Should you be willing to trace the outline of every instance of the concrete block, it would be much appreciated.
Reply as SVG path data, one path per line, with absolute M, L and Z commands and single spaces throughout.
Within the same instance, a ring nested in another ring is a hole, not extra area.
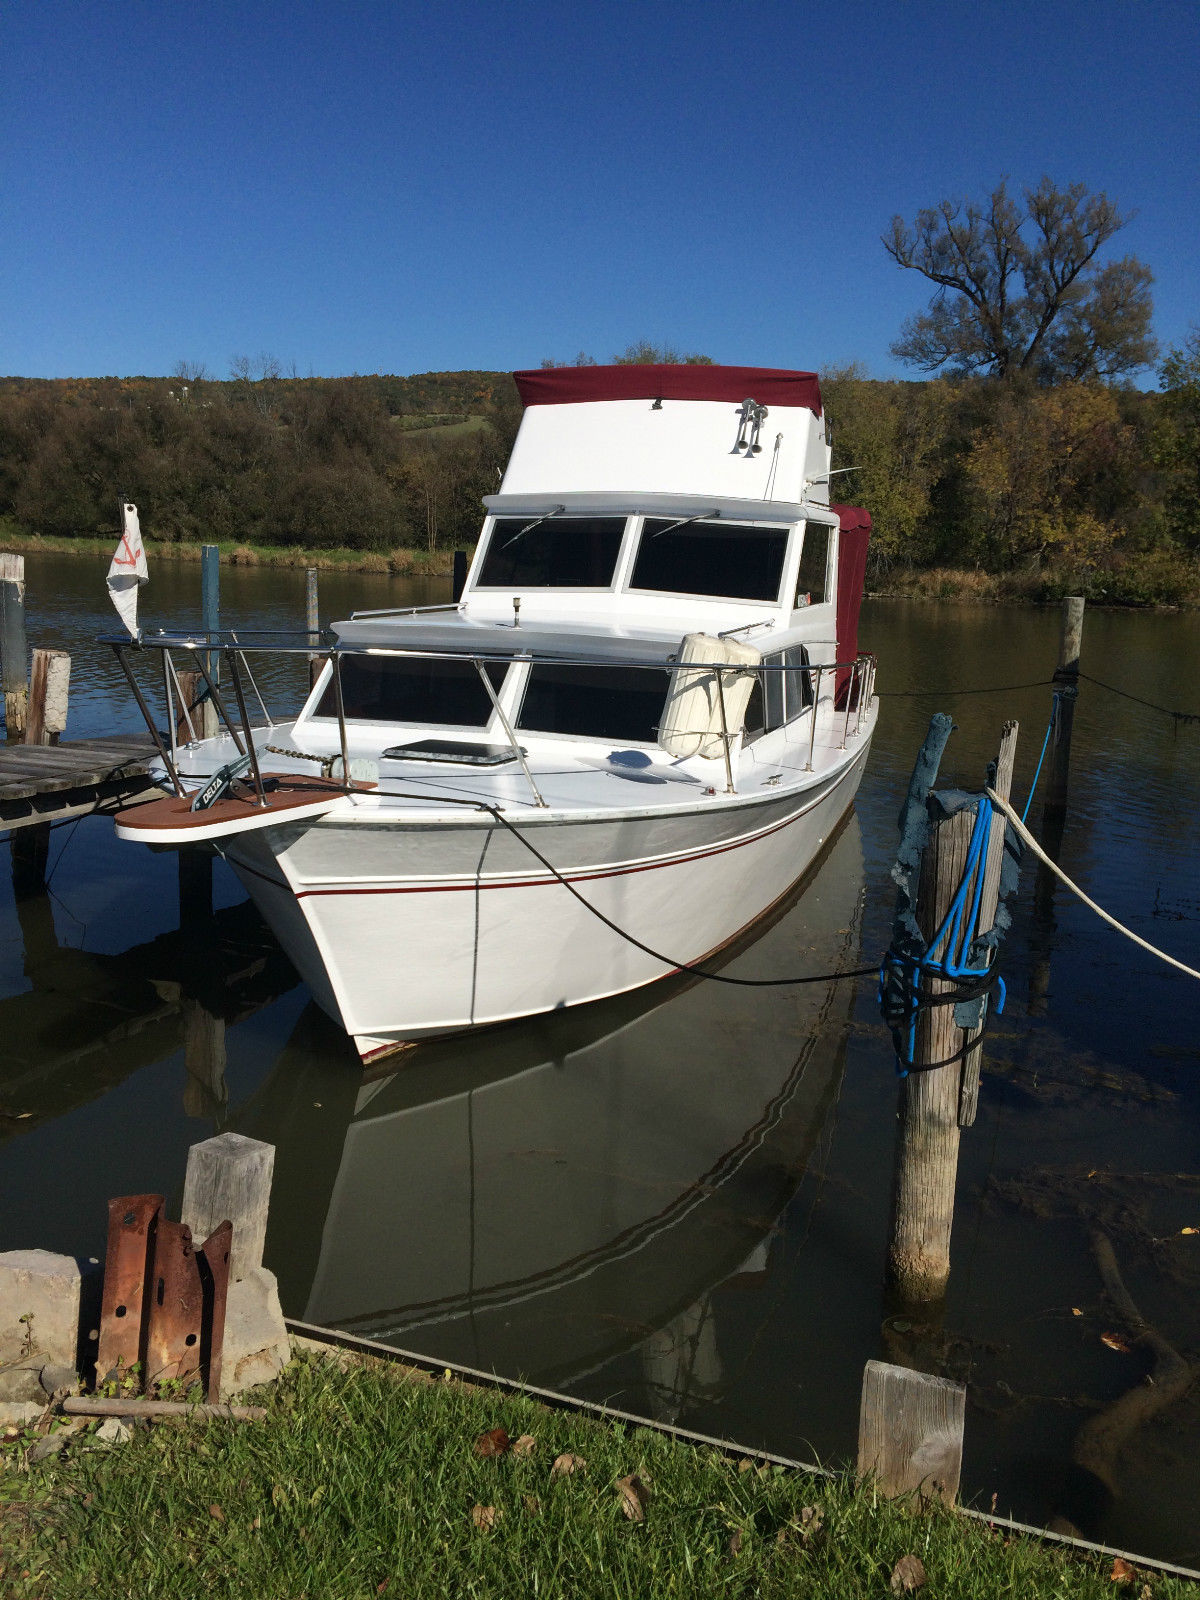
M 275 1380 L 290 1357 L 290 1346 L 280 1304 L 275 1276 L 268 1269 L 258 1267 L 248 1270 L 242 1278 L 230 1282 L 226 1312 L 221 1378 L 221 1399 L 226 1400 L 250 1387 Z
M 22 1428 L 37 1421 L 45 1412 L 45 1405 L 34 1401 L 2 1401 L 0 1405 L 0 1428 L 7 1428 L 11 1427 Z
M 125 1421 L 116 1417 L 110 1417 L 100 1425 L 94 1436 L 95 1440 L 104 1444 L 121 1444 L 127 1442 L 131 1436 L 131 1430 Z
M 78 1342 L 81 1299 L 81 1271 L 75 1258 L 40 1250 L 0 1252 L 0 1370 L 0 1399 L 34 1400 L 43 1396 L 39 1378 L 43 1366 L 75 1367 Z

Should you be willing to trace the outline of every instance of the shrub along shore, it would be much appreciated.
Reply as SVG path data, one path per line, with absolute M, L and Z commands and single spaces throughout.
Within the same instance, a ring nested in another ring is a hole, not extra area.
M 74 1432 L 59 1453 L 26 1468 L 32 1433 L 0 1444 L 0 1595 L 65 1600 L 168 1594 L 177 1600 L 220 1593 L 274 1600 L 440 1599 L 444 1595 L 614 1597 L 810 1596 L 847 1600 L 922 1590 L 937 1600 L 989 1600 L 1041 1593 L 1090 1600 L 1120 1592 L 1146 1600 L 1199 1600 L 1200 1588 L 1184 1580 L 1032 1539 L 931 1506 L 888 1503 L 847 1476 L 817 1477 L 675 1440 L 656 1431 L 546 1408 L 529 1398 L 438 1380 L 388 1361 L 302 1351 L 266 1398 L 265 1422 L 161 1422 L 105 1448 L 88 1427 Z
M 267 361 L 224 382 L 206 376 L 39 380 L 0 377 L 0 530 L 71 541 L 114 538 L 120 497 L 138 503 L 145 537 L 181 553 L 215 541 L 235 559 L 384 571 L 448 571 L 449 553 L 478 539 L 481 499 L 497 488 L 520 421 L 520 402 L 510 375 L 493 371 L 300 379 Z M 855 367 L 821 373 L 823 401 L 832 430 L 839 497 L 870 509 L 875 524 L 866 579 L 875 594 L 927 594 L 958 598 L 1052 600 L 1066 592 L 1123 605 L 1200 604 L 1200 336 L 1200 329 L 1161 363 L 1158 392 L 1096 381 L 1040 383 L 1021 377 L 876 381 Z M 664 354 L 634 347 L 623 360 Z

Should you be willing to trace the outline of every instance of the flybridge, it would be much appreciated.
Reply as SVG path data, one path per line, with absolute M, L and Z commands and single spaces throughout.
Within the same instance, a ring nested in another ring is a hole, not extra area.
M 814 373 L 763 368 L 634 364 L 606 367 L 541 369 L 514 374 L 526 410 L 500 493 L 506 496 L 597 494 L 714 496 L 723 501 L 827 504 L 830 457 L 818 379 Z

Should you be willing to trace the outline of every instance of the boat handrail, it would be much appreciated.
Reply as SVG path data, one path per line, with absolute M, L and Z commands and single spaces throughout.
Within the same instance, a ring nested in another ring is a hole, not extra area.
M 170 650 L 184 650 L 192 656 L 215 712 L 231 738 L 239 757 L 248 758 L 258 805 L 266 806 L 266 793 L 241 678 L 243 669 L 252 683 L 269 728 L 275 726 L 246 658 L 248 652 L 306 656 L 315 661 L 323 657 L 330 665 L 342 766 L 341 786 L 350 793 L 349 739 L 341 679 L 342 658 L 358 656 L 452 661 L 473 666 L 482 679 L 539 806 L 544 804 L 514 731 L 487 676 L 485 665 L 535 659 L 523 653 L 509 652 L 496 656 L 484 652 L 458 653 L 332 644 L 315 653 L 310 646 L 253 645 L 238 637 L 239 630 L 200 631 L 175 637 L 161 632 L 152 636 L 106 635 L 98 641 L 112 646 L 176 795 L 182 799 L 188 794 L 178 768 L 179 751 L 175 696 L 193 739 L 196 731 Z M 810 680 L 810 739 L 806 770 L 812 771 L 821 688 L 828 674 L 834 679 L 833 708 L 840 712 L 839 697 L 846 692 L 840 749 L 846 749 L 852 717 L 857 712 L 855 732 L 860 733 L 864 715 L 874 693 L 875 656 L 861 651 L 853 661 L 813 663 L 803 667 L 763 661 L 754 666 L 754 673 L 803 672 Z M 726 674 L 745 674 L 745 663 L 652 661 L 538 656 L 537 664 L 666 671 L 692 671 L 716 675 L 729 792 L 734 792 L 730 758 L 733 742 L 741 733 L 725 726 L 724 686 Z M 161 735 L 126 655 L 147 648 L 163 651 L 163 686 L 169 733 Z M 222 658 L 227 662 L 239 717 L 236 724 L 218 690 Z

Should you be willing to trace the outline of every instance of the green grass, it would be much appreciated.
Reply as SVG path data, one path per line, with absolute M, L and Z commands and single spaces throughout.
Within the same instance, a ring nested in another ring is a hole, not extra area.
M 449 576 L 453 568 L 453 549 L 431 551 L 403 546 L 389 551 L 352 549 L 347 547 L 317 548 L 255 544 L 242 541 L 216 540 L 222 560 L 235 565 L 388 573 L 404 576 Z M 99 536 L 58 536 L 33 533 L 8 520 L 0 518 L 0 549 L 26 554 L 41 553 L 110 557 L 116 545 L 118 534 Z M 145 539 L 147 554 L 151 561 L 165 560 L 199 564 L 201 557 L 202 543 L 172 543 Z M 472 547 L 467 546 L 468 559 Z
M 896 1561 L 913 1553 L 927 1568 L 929 1600 L 1045 1595 L 1112 1598 L 1111 1565 L 984 1527 L 940 1508 L 916 1512 L 878 1500 L 869 1488 L 736 1461 L 644 1429 L 611 1425 L 456 1383 L 415 1379 L 388 1363 L 353 1364 L 347 1371 L 328 1359 L 305 1354 L 290 1368 L 270 1397 L 266 1423 L 158 1425 L 107 1451 L 76 1447 L 49 1465 L 0 1473 L 0 1594 L 53 1600 L 244 1595 L 259 1600 L 335 1600 L 459 1596 L 667 1597 L 758 1596 L 886 1597 Z M 473 1447 L 481 1432 L 496 1427 L 537 1440 L 531 1455 L 481 1458 Z M 1127 1595 L 1164 1600 L 1200 1594 L 1186 1583 L 1139 1571 Z M 652 1488 L 643 1523 L 624 1517 L 615 1480 L 634 1472 Z M 565 1451 L 585 1458 L 586 1469 L 562 1476 L 551 1465 Z M 820 1506 L 823 1524 L 815 1538 L 802 1529 L 804 1507 Z M 490 1531 L 476 1526 L 475 1507 L 493 1507 L 498 1514 Z

